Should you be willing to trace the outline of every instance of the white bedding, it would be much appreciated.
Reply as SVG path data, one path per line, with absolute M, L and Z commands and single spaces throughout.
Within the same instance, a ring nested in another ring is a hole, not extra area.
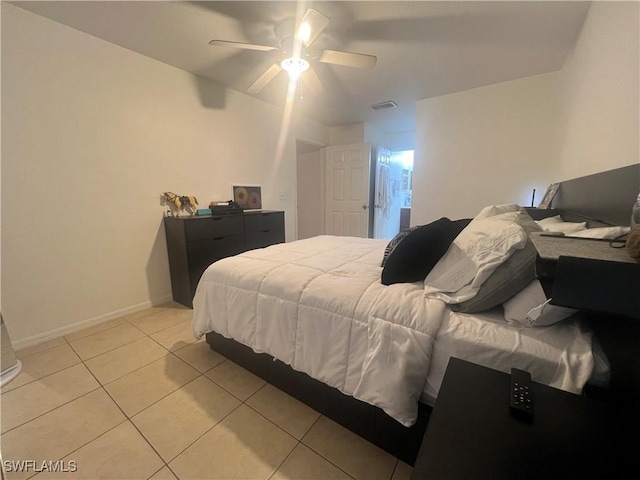
M 405 426 L 413 425 L 417 415 L 417 403 L 423 393 L 435 396 L 444 372 L 440 363 L 430 368 L 435 342 L 437 352 L 451 350 L 450 340 L 461 336 L 476 348 L 510 352 L 483 354 L 492 359 L 487 366 L 527 366 L 513 363 L 513 358 L 521 353 L 545 373 L 532 375 L 535 380 L 573 391 L 580 390 L 590 376 L 593 364 L 589 334 L 579 335 L 577 340 L 569 335 L 561 336 L 560 343 L 568 341 L 567 353 L 551 348 L 527 348 L 537 343 L 524 342 L 525 334 L 513 336 L 488 334 L 483 337 L 477 328 L 466 328 L 462 317 L 471 317 L 482 323 L 482 315 L 453 315 L 440 300 L 424 298 L 423 282 L 385 286 L 380 283 L 380 263 L 387 241 L 347 237 L 321 236 L 251 251 L 218 261 L 207 269 L 200 281 L 194 299 L 193 327 L 197 338 L 211 330 L 251 347 L 254 351 L 267 353 L 325 383 L 349 395 L 379 407 Z M 503 322 L 504 331 L 516 330 Z M 542 355 L 543 361 L 533 361 L 535 355 Z M 466 358 L 465 351 L 460 351 L 458 356 Z M 552 338 L 556 329 L 549 326 Z
M 535 328 L 526 328 L 505 322 L 501 307 L 488 312 L 473 315 L 447 311 L 436 339 L 429 372 L 421 400 L 425 403 L 433 405 L 441 386 L 450 357 L 455 357 L 509 373 L 512 367 L 529 371 L 534 381 L 577 394 L 581 393 L 584 385 L 596 373 L 602 377 L 606 377 L 608 373 L 608 362 L 605 357 L 596 365 L 592 344 L 592 336 L 579 321 L 567 320 L 552 326 Z

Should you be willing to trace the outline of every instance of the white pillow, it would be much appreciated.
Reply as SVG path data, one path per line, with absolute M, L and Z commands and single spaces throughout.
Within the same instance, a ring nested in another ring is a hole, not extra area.
M 437 298 L 442 300 L 446 303 L 458 303 L 471 299 L 476 295 L 482 284 L 498 266 L 508 259 L 515 250 L 523 248 L 527 241 L 527 235 L 522 227 L 515 221 L 520 214 L 516 211 L 491 216 L 486 218 L 474 219 L 454 240 L 448 250 L 427 276 L 425 280 L 425 296 L 429 298 Z
M 472 221 L 475 221 L 505 213 L 517 212 L 521 210 L 519 206 L 515 204 L 502 204 L 500 205 L 492 205 L 485 207 L 476 215 Z
M 552 217 L 547 217 L 538 221 L 537 222 L 540 227 L 543 228 L 550 225 L 555 223 L 559 223 L 563 222 L 563 221 L 560 216 L 561 215 L 557 215 Z
M 593 228 L 587 229 L 572 233 L 567 236 L 584 238 L 603 239 L 614 239 L 626 234 L 630 232 L 630 227 L 615 226 L 613 227 L 609 227 Z
M 542 229 L 547 232 L 554 232 L 568 234 L 577 232 L 586 229 L 586 222 L 577 223 L 571 222 L 564 222 L 559 215 L 558 216 L 550 217 L 541 220 L 537 222 Z
M 531 327 L 548 326 L 556 323 L 576 313 L 578 310 L 552 305 L 550 304 L 539 281 L 535 280 L 503 304 L 505 318 L 508 322 L 517 324 L 524 327 Z

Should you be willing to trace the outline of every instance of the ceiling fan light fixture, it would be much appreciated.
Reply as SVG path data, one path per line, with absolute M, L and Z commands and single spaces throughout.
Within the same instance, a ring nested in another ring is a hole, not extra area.
M 310 66 L 308 61 L 299 57 L 290 57 L 283 60 L 280 65 L 288 74 L 290 79 L 294 80 L 298 79 L 301 74 L 302 73 L 308 70 Z

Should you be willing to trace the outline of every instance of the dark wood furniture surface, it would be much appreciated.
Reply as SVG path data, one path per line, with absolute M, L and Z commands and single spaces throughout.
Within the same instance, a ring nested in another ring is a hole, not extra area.
M 214 332 L 206 333 L 206 339 L 212 349 L 236 363 L 319 412 L 407 463 L 413 466 L 431 413 L 431 407 L 419 403 L 418 419 L 410 429 L 402 425 L 379 408 L 351 397 L 301 372 L 294 370 L 289 366 L 267 354 L 255 352 L 247 346 Z
M 637 412 L 618 407 L 612 404 L 576 395 L 534 382 L 532 386 L 535 414 L 529 421 L 512 416 L 509 409 L 510 375 L 452 357 L 449 363 L 412 475 L 412 480 L 425 479 L 510 479 L 637 478 L 638 463 L 633 453 L 638 417 Z
M 640 163 L 630 165 L 561 182 L 560 187 L 552 202 L 552 206 L 563 214 L 571 214 L 602 223 L 629 226 L 632 208 L 640 191 Z M 576 221 L 568 218 L 567 221 Z
M 627 316 L 640 319 L 640 265 L 632 259 L 625 248 L 613 248 L 608 240 L 547 236 L 543 234 L 532 234 L 531 238 L 538 251 L 536 262 L 536 275 L 541 282 L 546 283 L 552 304 L 589 312 Z
M 173 296 L 173 300 L 192 309 L 192 300 L 199 280 L 206 268 L 217 260 L 253 249 L 260 248 L 285 241 L 284 212 L 263 210 L 246 212 L 241 214 L 210 216 L 166 217 L 164 221 Z

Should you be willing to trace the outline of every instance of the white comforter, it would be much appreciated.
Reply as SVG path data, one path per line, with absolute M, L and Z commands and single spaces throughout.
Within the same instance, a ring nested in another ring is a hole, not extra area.
M 406 427 L 416 421 L 418 400 L 424 387 L 435 339 L 446 310 L 442 301 L 425 299 L 422 283 L 385 286 L 380 283 L 380 264 L 387 241 L 345 237 L 321 236 L 251 251 L 219 261 L 209 267 L 201 279 L 194 298 L 194 332 L 198 338 L 211 330 L 251 347 L 254 351 L 267 353 L 303 372 L 349 395 L 379 407 Z

